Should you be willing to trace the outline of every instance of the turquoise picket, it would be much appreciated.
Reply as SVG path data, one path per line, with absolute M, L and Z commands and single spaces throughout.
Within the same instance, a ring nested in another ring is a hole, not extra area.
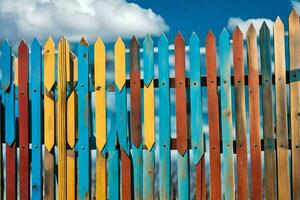
M 1 59 L 2 76 L 3 78 L 1 83 L 3 91 L 2 98 L 5 110 L 5 142 L 10 145 L 15 141 L 15 109 L 15 87 L 13 83 L 12 85 L 12 79 L 13 75 L 12 70 L 12 58 L 11 54 L 12 52 L 11 47 L 8 41 L 6 39 L 2 45 L 1 52 L 2 52 Z
M 169 77 L 169 58 L 168 41 L 164 34 L 162 34 L 159 40 L 158 45 L 158 59 L 159 81 L 159 141 L 159 189 L 160 199 L 165 200 L 171 200 L 171 189 L 170 184 L 171 180 L 170 157 L 170 136 L 171 138 L 170 131 L 171 133 L 170 126 L 170 100 Z
M 108 156 L 107 160 L 108 164 L 107 163 L 108 179 L 108 199 L 119 199 L 120 197 L 120 188 L 119 159 L 119 152 L 116 148 L 117 142 L 117 135 L 116 131 L 115 116 L 110 112 L 108 112 L 108 118 L 110 118 L 111 130 L 110 128 L 109 134 L 107 138 L 107 144 Z
M 235 190 L 234 185 L 234 171 L 233 148 L 233 139 L 232 132 L 233 134 L 232 123 L 232 113 L 231 98 L 230 61 L 230 46 L 229 33 L 224 28 L 219 37 L 219 65 L 220 71 L 221 101 L 221 124 L 223 147 L 223 164 L 222 162 L 223 170 L 223 174 L 224 180 L 222 185 L 225 196 L 225 199 L 234 199 Z
M 41 112 L 42 107 L 41 96 L 42 84 L 41 86 L 42 68 L 42 49 L 39 41 L 35 38 L 31 45 L 31 52 L 30 56 L 31 68 L 30 72 L 31 74 L 31 85 L 30 89 L 31 95 L 31 114 L 32 148 L 32 162 L 31 166 L 32 170 L 32 199 L 42 199 L 42 171 L 41 167 L 42 161 L 41 144 L 42 128 L 41 124 L 42 124 Z
M 90 104 L 89 81 L 89 77 L 88 54 L 88 45 L 87 41 L 83 38 L 78 46 L 78 81 L 77 85 L 78 97 L 78 185 L 79 195 L 78 195 L 80 199 L 86 199 L 90 192 L 90 150 L 89 146 L 90 126 Z
M 191 143 L 192 147 L 193 157 L 194 164 L 198 164 L 199 161 L 202 157 L 204 153 L 204 146 L 202 126 L 202 108 L 201 89 L 201 85 L 200 62 L 200 53 L 199 51 L 200 47 L 199 40 L 196 34 L 194 32 L 191 37 L 189 42 L 190 50 L 190 93 L 191 115 Z
M 277 190 L 276 167 L 276 158 L 274 136 L 273 114 L 272 88 L 272 80 L 271 57 L 271 51 L 270 53 L 271 46 L 270 31 L 266 23 L 264 22 L 259 32 L 260 46 L 261 65 L 262 81 L 262 90 L 263 126 L 264 148 L 264 159 L 265 163 L 264 167 L 265 173 L 265 181 L 266 187 L 265 191 L 266 199 L 276 199 L 277 195 Z
M 154 181 L 155 161 L 155 157 L 154 153 L 155 149 L 155 144 L 154 144 L 151 149 L 145 149 L 143 152 L 143 199 L 150 199 L 154 197 Z M 147 35 L 143 42 L 143 52 L 144 74 L 144 84 L 149 86 L 154 77 L 154 51 L 153 42 L 150 36 L 151 35 Z M 144 100 L 142 102 L 142 108 L 144 108 Z M 143 110 L 143 117 L 145 113 L 146 114 L 144 109 Z M 146 135 L 145 137 L 144 135 L 144 141 L 145 139 Z M 144 88 L 145 90 L 145 85 Z

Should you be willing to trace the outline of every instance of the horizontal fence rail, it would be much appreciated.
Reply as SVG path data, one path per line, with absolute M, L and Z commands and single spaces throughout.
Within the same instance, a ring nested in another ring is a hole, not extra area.
M 29 47 L 22 39 L 14 56 L 10 43 L 6 40 L 2 43 L 0 64 L 1 72 L 1 141 L 5 148 L 0 148 L 1 163 L 0 184 L 1 199 L 171 199 L 300 199 L 300 32 L 299 15 L 293 10 L 289 16 L 288 40 L 285 40 L 284 25 L 278 16 L 275 22 L 272 33 L 265 22 L 258 31 L 251 24 L 245 34 L 237 27 L 232 34 L 224 28 L 217 39 L 211 31 L 205 39 L 205 52 L 200 53 L 200 40 L 194 32 L 187 42 L 179 32 L 175 38 L 173 51 L 168 48 L 170 44 L 165 35 L 160 36 L 157 45 L 148 34 L 141 44 L 134 35 L 128 48 L 120 36 L 115 43 L 112 60 L 108 59 L 106 47 L 100 37 L 91 45 L 84 36 L 74 49 L 64 37 L 56 45 L 50 36 L 43 47 L 36 38 Z M 171 77 L 171 70 L 175 75 Z

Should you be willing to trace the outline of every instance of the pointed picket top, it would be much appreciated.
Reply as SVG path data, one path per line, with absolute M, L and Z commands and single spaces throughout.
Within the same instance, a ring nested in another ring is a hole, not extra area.
M 182 46 L 183 45 L 184 47 L 184 39 L 181 33 L 182 32 L 178 32 L 175 39 L 174 43 L 176 43 L 173 45 L 178 46 Z
M 264 21 L 261 27 L 259 32 L 261 33 L 259 34 L 264 34 L 262 33 L 266 34 L 270 34 L 270 30 L 266 22 Z
M 1 83 L 2 89 L 5 93 L 9 87 L 12 81 L 12 71 L 11 54 L 11 46 L 8 40 L 6 38 L 1 48 L 2 56 L 1 65 L 0 65 L 2 72 L 2 78 Z
M 31 48 L 36 47 L 41 47 L 40 43 L 36 37 L 35 37 L 32 42 L 31 44 Z
M 297 11 L 296 12 L 295 8 L 293 8 L 290 14 L 288 19 L 289 21 L 295 19 L 297 19 L 298 21 L 299 17 Z
M 158 46 L 168 46 L 168 42 L 169 43 L 167 38 L 163 32 L 160 37 L 158 42 Z
M 18 51 L 19 53 L 25 51 L 23 52 L 28 52 L 28 47 L 24 39 L 22 39 L 18 47 Z
M 40 92 L 41 83 L 42 63 L 42 49 L 40 44 L 36 37 L 34 39 L 31 44 L 31 55 L 30 53 L 31 59 L 31 71 L 30 69 L 31 77 L 31 84 L 33 90 L 37 90 L 38 87 L 38 92 Z
M 118 38 L 115 44 L 114 49 L 115 68 L 115 84 L 120 92 L 125 84 L 126 78 L 126 74 L 125 55 L 125 45 L 121 37 L 118 37 Z
M 130 52 L 134 52 L 139 51 L 139 43 L 136 37 L 134 36 L 136 35 L 134 35 L 131 40 L 130 45 Z M 139 72 L 140 70 L 140 65 L 136 63 L 132 64 L 131 65 L 130 67 L 131 67 L 130 71 L 132 72 L 136 71 Z M 139 62 L 139 60 L 135 59 L 131 59 L 131 62 L 137 62 L 135 61 Z M 133 54 L 131 55 L 135 55 L 137 54 Z
M 246 35 L 248 36 L 246 37 L 253 38 L 251 37 L 256 37 L 256 33 L 257 35 L 255 28 L 253 24 L 251 23 L 248 29 Z
M 52 38 L 49 36 L 44 46 L 44 84 L 45 88 L 49 91 L 51 91 L 54 85 L 55 81 L 55 44 Z
M 239 27 L 240 26 L 237 26 L 233 33 L 233 36 L 231 37 L 236 38 L 243 38 L 243 34 Z
M 205 40 L 207 44 L 208 43 L 211 42 L 215 43 L 215 37 L 212 31 L 209 31 L 207 35 Z
M 105 46 L 101 38 L 99 37 L 98 37 L 94 45 L 94 67 L 95 73 L 94 71 L 95 81 L 95 97 L 96 101 L 95 105 L 96 127 L 96 145 L 99 151 L 103 150 L 106 143 L 106 103 L 105 88 L 106 90 L 105 81 L 106 68 L 105 64 L 106 62 L 105 55 Z
M 89 42 L 87 40 L 85 36 L 82 36 L 81 41 L 80 39 L 80 44 L 85 46 L 89 46 Z
M 199 41 L 199 39 L 196 33 L 194 32 L 193 32 L 190 38 L 189 42 L 190 44 L 193 43 L 198 43 Z
M 280 30 L 284 30 L 284 25 L 280 17 L 278 16 L 275 21 L 273 29 L 276 30 L 274 29 Z
M 150 35 L 148 33 L 143 42 L 143 53 L 144 71 L 144 85 L 145 83 L 146 87 L 150 87 L 149 86 L 154 77 L 154 52 L 153 41 Z
M 219 39 L 222 40 L 222 39 L 227 40 L 228 39 L 229 41 L 229 34 L 227 30 L 225 29 L 227 28 L 223 28 L 222 32 L 220 34 Z

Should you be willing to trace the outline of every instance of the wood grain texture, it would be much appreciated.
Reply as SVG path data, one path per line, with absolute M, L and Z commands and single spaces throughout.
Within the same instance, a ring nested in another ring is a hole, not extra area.
M 96 200 L 106 200 L 107 198 L 107 178 L 106 161 L 106 157 L 100 152 L 102 151 L 97 150 L 96 167 Z
M 85 37 L 82 37 L 77 49 L 78 53 L 78 84 L 77 82 L 78 90 L 78 143 L 79 147 L 78 152 L 78 199 L 90 199 L 90 147 L 89 140 L 91 132 L 90 105 L 89 80 L 89 72 L 88 59 L 89 57 L 88 52 L 88 48 L 89 44 Z
M 259 77 L 258 61 L 257 46 L 256 31 L 253 25 L 251 24 L 247 32 L 246 39 L 247 37 L 247 49 L 248 69 L 249 103 L 249 109 L 250 143 L 250 151 L 251 173 L 251 189 L 252 199 L 263 199 L 263 190 L 261 164 L 261 155 L 260 132 L 260 124 L 259 89 Z
M 170 105 L 170 100 L 169 77 L 169 58 L 168 41 L 164 34 L 162 34 L 159 40 L 158 45 L 158 53 L 159 87 L 159 128 L 158 130 L 159 138 L 159 195 L 160 199 L 165 200 L 171 200 L 171 169 L 170 167 L 171 163 L 170 138 L 171 134 Z
M 196 199 L 199 200 L 205 200 L 207 199 L 206 194 L 206 187 L 205 170 L 205 154 L 204 154 L 199 162 L 196 166 Z
M 235 110 L 236 137 L 237 144 L 236 153 L 236 159 L 237 181 L 237 199 L 249 199 L 249 193 L 248 189 L 249 185 L 248 176 L 248 164 L 246 130 L 246 121 L 245 98 L 245 88 L 244 83 L 245 85 L 244 74 L 244 55 L 243 34 L 237 26 L 233 34 L 233 60 L 234 74 L 234 78 Z
M 215 38 L 212 32 L 209 32 L 206 38 L 206 54 L 207 80 L 208 112 L 209 129 L 210 155 L 210 187 L 211 199 L 221 199 L 221 176 L 220 155 L 220 143 L 219 145 L 220 138 L 219 115 L 218 98 L 217 83 L 216 58 L 216 45 Z
M 67 198 L 67 153 L 66 144 L 67 140 L 66 135 L 67 135 L 66 130 L 67 100 L 66 93 L 67 85 L 67 81 L 66 70 L 69 66 L 69 46 L 65 38 L 61 38 L 58 47 L 58 79 L 57 83 L 58 87 L 57 113 L 57 136 L 58 158 L 58 199 L 62 200 Z
M 291 199 L 290 176 L 289 162 L 288 143 L 288 133 L 287 110 L 286 87 L 286 72 L 285 57 L 284 26 L 280 18 L 278 17 L 275 22 L 274 29 L 274 57 L 275 83 L 276 107 L 276 123 L 277 145 L 277 161 L 278 183 L 278 199 L 282 200 L 285 199 Z
M 274 133 L 272 101 L 272 78 L 271 59 L 270 50 L 271 46 L 270 41 L 270 31 L 266 23 L 264 22 L 261 28 L 259 33 L 260 43 L 260 50 L 262 81 L 262 96 L 263 118 L 263 122 L 264 144 L 265 148 L 264 149 L 264 162 L 265 172 L 266 188 L 265 193 L 266 199 L 277 199 L 277 186 L 276 163 L 276 157 L 274 137 Z
M 18 90 L 19 114 L 19 135 L 20 157 L 20 199 L 25 199 L 23 200 L 29 199 L 30 192 L 29 187 L 30 182 L 29 177 L 29 132 L 28 134 L 29 128 L 29 115 L 28 110 L 29 112 L 28 85 L 29 58 L 28 52 L 28 48 L 24 40 L 22 40 L 18 48 L 18 53 L 19 57 L 18 64 L 19 67 L 18 72 L 19 73 L 18 78 L 19 92 Z
M 31 86 L 30 90 L 31 94 L 31 128 L 32 148 L 32 152 L 31 167 L 32 171 L 31 176 L 31 189 L 32 193 L 31 198 L 34 199 L 41 199 L 42 197 L 42 142 L 42 100 L 41 96 L 42 92 L 42 49 L 39 42 L 35 37 L 31 45 L 30 63 L 31 61 Z
M 132 188 L 131 171 L 131 158 L 127 155 L 123 149 L 121 149 L 121 157 L 122 167 L 121 171 L 122 183 L 122 199 L 132 199 L 132 194 L 131 190 Z
M 300 122 L 299 124 L 300 118 L 300 81 L 291 81 L 290 86 L 290 115 L 292 147 L 292 189 L 293 199 L 300 199 L 300 170 L 299 172 L 300 164 Z M 294 9 L 289 16 L 289 44 L 290 66 L 290 76 L 295 80 L 297 80 L 297 72 L 300 68 L 300 57 L 298 56 L 300 53 L 300 39 L 299 35 L 300 33 L 299 16 Z
M 67 199 L 73 199 L 75 200 L 77 196 L 76 187 L 77 189 L 77 184 L 76 179 L 77 175 L 76 170 L 77 169 L 76 162 L 76 158 L 75 151 L 74 149 L 70 149 L 68 150 L 67 151 Z
M 11 145 L 6 144 L 6 199 L 16 200 L 18 195 L 17 188 L 17 157 L 16 146 L 16 142 L 15 142 Z

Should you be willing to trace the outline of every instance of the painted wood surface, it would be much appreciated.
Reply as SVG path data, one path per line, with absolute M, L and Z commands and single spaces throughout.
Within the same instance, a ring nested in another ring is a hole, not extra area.
M 148 34 L 143 41 L 143 49 L 144 83 L 143 98 L 143 102 L 144 110 L 143 108 L 144 138 L 144 142 L 146 149 L 143 153 L 143 199 L 150 200 L 155 198 L 155 184 L 154 186 L 155 180 L 155 157 L 154 153 L 155 149 L 154 142 L 155 144 L 155 130 L 154 97 L 154 46 L 153 41 Z
M 274 133 L 272 101 L 272 79 L 271 58 L 270 47 L 271 49 L 270 31 L 265 21 L 259 31 L 260 45 L 260 50 L 262 81 L 262 92 L 263 122 L 264 144 L 264 159 L 266 187 L 265 193 L 266 199 L 277 199 L 277 185 L 276 166 L 276 157 L 274 137 Z
M 262 199 L 263 195 L 262 175 L 261 166 L 261 154 L 260 131 L 260 124 L 259 89 L 258 59 L 257 48 L 257 44 L 256 31 L 252 23 L 248 30 L 246 35 L 247 41 L 247 48 L 248 70 L 248 82 L 249 92 L 248 96 L 249 100 L 249 110 L 250 142 L 250 159 L 251 167 L 250 165 L 251 171 L 251 189 L 252 199 Z
M 277 145 L 277 161 L 278 183 L 278 199 L 291 199 L 290 176 L 289 162 L 288 143 L 288 133 L 287 110 L 286 87 L 286 68 L 285 61 L 286 63 L 285 55 L 284 26 L 280 18 L 278 17 L 275 22 L 274 27 L 274 60 L 275 82 L 275 88 L 276 110 L 276 123 Z
M 158 44 L 158 59 L 159 81 L 159 127 L 158 131 L 159 137 L 159 161 L 160 165 L 159 166 L 159 193 L 160 199 L 165 200 L 171 200 L 171 170 L 170 166 L 171 162 L 170 142 L 171 132 L 171 122 L 170 118 L 171 114 L 170 101 L 169 76 L 169 52 L 168 48 L 169 44 L 166 37 L 163 33 L 160 37 Z
M 291 120 L 290 118 L 291 128 L 292 158 L 292 189 L 293 199 L 300 199 L 300 171 L 298 170 L 300 166 L 300 147 L 299 149 L 300 143 L 300 122 L 299 124 L 300 116 L 300 102 L 299 98 L 300 88 L 300 83 L 297 78 L 297 72 L 300 66 L 300 60 L 299 56 L 300 50 L 300 43 L 299 36 L 300 32 L 299 17 L 294 9 L 289 16 L 289 38 L 290 72 L 291 81 L 290 86 L 290 112 Z
M 29 97 L 28 84 L 29 62 L 29 50 L 24 40 L 22 40 L 18 48 L 18 83 L 19 87 L 18 94 L 18 99 L 19 105 L 18 103 L 19 113 L 19 135 L 20 157 L 20 169 L 19 173 L 20 179 L 19 178 L 20 184 L 20 199 L 29 199 L 30 192 L 29 187 L 30 183 L 29 176 L 29 118 Z
M 42 48 L 38 40 L 35 38 L 31 45 L 31 52 L 30 56 L 31 66 L 31 85 L 30 89 L 31 95 L 31 122 L 32 154 L 31 168 L 32 172 L 31 187 L 32 194 L 31 199 L 41 199 L 42 197 L 42 145 L 41 141 L 42 133 L 42 101 L 41 97 L 42 91 Z
M 77 85 L 78 91 L 78 191 L 78 199 L 90 199 L 90 150 L 89 141 L 91 129 L 90 124 L 90 104 L 89 81 L 88 53 L 88 49 L 89 43 L 83 36 L 77 49 L 78 57 L 78 81 Z
M 211 199 L 221 199 L 221 177 L 220 154 L 220 146 L 219 142 L 220 138 L 219 115 L 218 98 L 217 79 L 216 62 L 216 45 L 215 38 L 212 32 L 209 32 L 206 38 L 206 54 L 207 80 L 207 84 L 208 90 L 207 88 L 208 108 L 208 113 L 209 129 L 210 163 L 215 163 L 212 165 L 210 165 L 210 187 Z
M 178 153 L 177 157 L 178 165 L 178 171 L 181 173 L 178 173 L 178 199 L 189 199 L 190 194 L 189 191 L 189 155 L 187 143 L 188 138 L 187 127 L 186 91 L 185 74 L 185 45 L 184 40 L 180 32 L 176 36 L 174 43 L 175 49 L 175 85 L 176 85 L 175 89 L 176 109 L 176 121 L 177 143 L 177 147 Z
M 16 143 L 15 139 L 16 135 L 15 97 L 15 87 L 12 81 L 14 75 L 13 71 L 12 54 L 11 46 L 7 40 L 5 40 L 1 47 L 1 66 L 2 76 L 7 78 L 1 79 L 2 96 L 2 100 L 3 106 L 5 110 L 3 116 L 5 117 L 4 124 L 4 132 L 6 147 L 6 158 L 5 162 L 6 166 L 5 165 L 6 170 L 5 174 L 6 180 L 5 178 L 6 189 L 5 194 L 6 199 L 13 199 L 11 200 L 17 199 L 17 165 Z
M 249 192 L 248 187 L 249 189 L 248 172 L 248 156 L 247 149 L 246 126 L 245 93 L 244 66 L 244 53 L 243 34 L 238 26 L 233 33 L 233 42 L 232 46 L 233 50 L 233 58 L 234 80 L 235 107 L 235 114 L 236 136 L 236 154 L 237 188 L 237 199 L 249 199 Z
M 44 46 L 44 76 L 43 74 L 44 82 L 44 127 L 44 171 L 44 199 L 49 200 L 54 199 L 55 193 L 55 175 L 54 168 L 55 158 L 53 146 L 54 146 L 55 128 L 55 99 L 53 90 L 55 83 L 55 45 L 51 37 L 49 37 L 46 42 Z
M 138 41 L 135 36 L 131 39 L 130 48 L 130 101 L 131 108 L 130 117 L 131 138 L 132 146 L 132 152 L 133 174 L 133 189 L 134 195 L 133 195 L 135 199 L 143 199 L 143 151 L 142 138 L 141 105 L 141 99 L 140 68 L 140 51 L 139 53 L 140 47 Z
M 221 124 L 223 147 L 223 161 L 222 165 L 223 169 L 223 175 L 224 179 L 222 187 L 223 185 L 225 199 L 235 199 L 235 192 L 234 173 L 233 146 L 233 142 L 232 117 L 231 94 L 231 89 L 230 78 L 231 74 L 230 67 L 231 69 L 230 62 L 230 46 L 229 35 L 226 29 L 224 28 L 219 37 L 219 55 L 220 77 L 220 96 L 221 112 L 220 110 L 221 118 Z

